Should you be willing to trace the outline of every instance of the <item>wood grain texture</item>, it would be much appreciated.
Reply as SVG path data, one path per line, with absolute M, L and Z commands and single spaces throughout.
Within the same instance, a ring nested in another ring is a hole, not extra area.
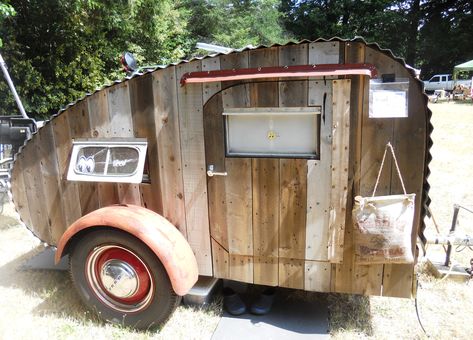
M 100 91 L 87 98 L 89 117 L 90 124 L 92 132 L 92 136 L 98 138 L 109 138 L 113 136 L 111 129 L 108 101 L 108 90 Z M 118 186 L 116 183 L 97 183 L 98 203 L 100 207 L 103 207 L 119 203 Z
M 128 82 L 124 82 L 108 88 L 108 97 L 107 95 L 110 123 L 111 137 L 133 137 L 133 121 L 132 119 L 130 97 Z
M 279 256 L 282 257 L 296 259 L 305 259 L 306 223 L 306 216 L 307 212 L 306 208 L 307 200 L 307 161 L 303 159 L 282 159 L 280 162 L 280 175 L 279 179 L 280 195 L 280 203 L 279 210 L 280 214 L 279 223 Z
M 305 261 L 304 286 L 304 290 L 310 291 L 325 292 L 330 292 L 331 288 L 331 264 L 327 262 Z
M 147 153 L 149 184 L 140 184 L 138 187 L 141 197 L 139 202 L 151 210 L 159 214 L 163 215 L 163 206 L 160 182 L 160 170 L 156 132 L 156 127 L 154 115 L 155 109 L 155 105 L 153 95 L 153 78 L 151 74 L 147 74 L 129 81 L 130 100 L 133 124 L 133 133 L 136 138 L 145 138 L 148 144 Z
M 272 257 L 278 257 L 279 239 L 279 197 L 280 193 L 279 186 L 279 159 L 253 159 L 252 166 L 253 210 L 253 244 L 255 256 Z
M 111 137 L 110 122 L 109 110 L 108 105 L 108 92 L 104 90 L 105 91 L 99 91 L 87 98 L 90 125 L 92 128 L 92 136 L 95 138 L 102 138 Z
M 69 120 L 68 122 L 69 111 L 66 110 L 51 122 L 53 130 L 55 145 L 55 152 L 58 160 L 61 189 L 62 195 L 63 209 L 65 216 L 67 227 L 70 225 L 82 216 L 79 192 L 77 183 L 68 181 L 66 179 L 70 153 L 72 146 L 72 140 L 69 128 Z M 53 230 L 53 238 L 58 241 L 60 237 L 65 230 Z
M 84 100 L 79 102 L 73 106 L 68 111 L 68 117 L 69 127 L 65 126 L 63 128 L 70 130 L 70 135 L 72 139 L 87 138 L 92 138 L 87 99 Z M 97 193 L 98 187 L 96 183 L 78 182 L 77 185 L 80 197 L 81 215 L 83 216 L 99 208 L 98 196 Z
M 38 155 L 41 172 L 40 178 L 42 181 L 44 191 L 45 201 L 44 203 L 46 208 L 45 212 L 49 219 L 50 228 L 49 232 L 51 237 L 51 242 L 57 242 L 58 233 L 61 231 L 66 230 L 67 225 L 63 208 L 63 201 L 61 189 L 61 184 L 57 157 L 55 153 L 50 151 L 54 149 L 54 137 L 52 128 L 52 124 L 46 124 L 38 133 L 37 137 Z
M 32 143 L 23 148 L 22 153 L 24 157 L 23 170 L 23 179 L 26 191 L 26 196 L 28 203 L 29 214 L 31 219 L 32 224 L 31 226 L 35 235 L 43 241 L 49 243 L 52 241 L 51 228 L 48 213 L 45 208 L 45 203 L 48 198 L 45 194 L 43 184 L 43 182 L 40 177 L 41 169 L 39 154 L 39 149 L 36 143 Z
M 201 86 L 203 91 L 202 96 L 204 105 L 214 94 L 218 93 L 221 89 L 221 82 L 215 82 L 211 83 L 205 83 Z M 212 71 L 221 69 L 220 62 L 220 57 L 214 57 L 212 58 L 207 58 L 202 60 L 202 71 Z
M 224 55 L 219 56 L 220 60 L 220 68 L 223 70 L 229 70 L 245 68 L 249 68 L 249 51 L 244 51 L 240 53 L 235 53 Z M 239 81 L 226 81 L 221 83 L 221 88 L 222 90 L 235 85 L 239 83 Z
M 349 138 L 350 132 L 350 95 L 351 79 L 345 79 L 343 80 L 333 80 L 333 103 L 332 107 L 333 117 L 332 125 L 333 129 L 332 146 L 331 206 L 329 228 L 329 240 L 328 247 L 330 263 L 340 263 L 343 259 L 343 251 L 345 228 L 346 210 L 348 187 Z
M 229 269 L 230 263 L 228 251 L 224 249 L 221 245 L 212 238 L 211 240 L 212 252 L 213 270 L 215 278 L 230 279 Z
M 359 76 L 353 76 L 350 97 L 350 141 L 349 172 L 348 199 L 347 201 L 346 224 L 344 240 L 343 262 L 333 266 L 332 279 L 333 290 L 340 292 L 356 293 L 359 294 L 374 292 L 379 294 L 379 288 L 381 285 L 382 277 L 378 271 L 379 268 L 371 268 L 371 266 L 360 266 L 355 264 L 353 237 L 353 226 L 351 212 L 353 204 L 353 197 L 360 194 L 360 175 L 362 128 L 363 108 L 367 109 L 367 104 L 368 95 L 367 88 L 369 79 Z M 360 43 L 347 43 L 345 47 L 345 63 L 357 63 L 364 62 L 365 58 L 365 45 Z
M 307 160 L 307 195 L 306 234 L 306 253 L 305 257 L 307 260 L 328 261 L 328 235 L 331 183 L 332 143 L 332 81 L 314 80 L 309 82 L 309 106 L 313 106 L 317 105 L 322 107 L 322 114 L 320 120 L 320 160 Z
M 254 256 L 253 259 L 254 263 L 253 266 L 254 270 L 253 274 L 254 278 L 254 284 L 257 284 L 271 286 L 277 286 L 279 281 L 279 262 L 277 257 L 272 257 Z
M 301 259 L 305 258 L 307 190 L 307 161 L 304 159 L 280 159 L 280 179 L 279 184 L 280 188 L 279 227 L 279 256 L 287 258 Z M 279 82 L 279 107 L 303 107 L 307 106 L 308 99 L 308 84 L 307 80 L 298 80 L 294 81 Z M 308 58 L 307 45 L 291 45 L 279 48 L 279 66 L 307 64 Z
M 252 210 L 253 206 L 252 197 L 252 180 L 251 159 L 226 158 L 225 162 L 225 169 L 229 175 L 226 178 L 226 221 L 228 231 L 229 247 L 229 251 L 231 255 L 235 254 L 253 256 L 253 231 Z
M 206 159 L 207 167 L 213 164 L 215 171 L 226 171 L 225 162 L 225 149 L 224 122 L 222 114 L 223 109 L 222 104 L 222 95 L 218 94 L 211 99 L 204 107 L 204 130 Z M 213 239 L 215 239 L 224 249 L 229 250 L 229 244 L 227 218 L 227 209 L 226 184 L 229 177 L 219 176 L 214 176 L 207 179 L 209 213 L 210 233 Z M 230 173 L 230 178 L 234 175 Z
M 16 208 L 23 222 L 28 228 L 32 229 L 33 225 L 29 210 L 28 203 L 22 170 L 19 166 L 14 166 L 12 170 L 11 177 L 11 183 L 14 183 L 11 188 L 11 190 Z M 16 155 L 17 159 L 15 160 L 20 164 L 24 164 L 24 157 L 21 153 Z
M 186 212 L 184 198 L 184 187 L 181 154 L 181 149 L 178 100 L 177 96 L 176 71 L 174 67 L 170 67 L 153 73 L 153 82 L 154 116 L 156 131 L 157 148 L 159 169 L 159 178 L 163 216 L 179 229 L 182 234 L 187 237 Z
M 289 288 L 300 289 L 304 289 L 304 271 L 305 269 L 304 264 L 304 260 L 295 259 L 279 258 L 279 286 Z
M 203 117 L 202 84 L 190 84 L 183 87 L 179 87 L 177 92 L 178 96 L 181 153 L 183 169 L 183 178 L 187 228 L 187 239 L 196 256 L 200 275 L 212 275 L 212 265 L 210 243 L 210 237 L 208 213 L 207 188 L 204 139 Z M 176 84 L 184 73 L 201 70 L 201 62 L 197 60 L 189 63 L 178 65 Z
M 230 262 L 230 266 L 229 270 L 230 274 L 230 279 L 242 282 L 253 283 L 253 257 L 249 256 L 239 255 L 229 255 Z
M 332 41 L 334 42 L 317 42 L 309 44 L 309 64 L 338 64 L 340 61 L 340 42 Z
M 423 155 L 427 147 L 426 142 L 426 119 L 427 115 L 423 97 L 418 88 L 418 85 L 413 78 L 401 64 L 396 62 L 393 68 L 395 71 L 396 77 L 408 79 L 409 83 L 408 106 L 408 117 L 403 119 L 397 119 L 394 123 L 394 131 L 393 144 L 406 188 L 409 193 L 416 193 L 415 212 L 412 235 L 412 248 L 415 255 L 417 236 L 421 221 L 421 207 L 423 176 L 423 172 L 415 169 L 424 169 L 424 157 L 412 157 L 411 154 Z M 383 295 L 387 296 L 402 297 L 410 297 L 414 294 L 416 282 L 416 277 L 414 273 L 414 266 L 411 264 L 388 264 L 384 266 L 383 289 Z M 393 168 L 391 179 L 391 194 L 402 193 L 402 187 L 395 170 Z M 409 139 L 404 137 L 409 135 Z
M 135 137 L 130 94 L 130 83 L 126 82 L 116 85 L 108 89 L 108 105 L 110 121 L 110 130 L 113 137 Z M 120 183 L 117 187 L 119 202 L 122 204 L 132 204 L 141 205 L 141 194 L 139 189 L 139 185 L 134 184 Z

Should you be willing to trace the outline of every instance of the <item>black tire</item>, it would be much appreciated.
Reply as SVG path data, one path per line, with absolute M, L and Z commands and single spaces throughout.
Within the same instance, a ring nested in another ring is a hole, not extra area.
M 139 329 L 148 329 L 163 324 L 179 304 L 181 297 L 175 294 L 165 269 L 154 253 L 138 239 L 122 231 L 106 229 L 102 229 L 87 233 L 74 246 L 70 255 L 70 273 L 75 286 L 84 303 L 91 309 L 97 312 L 102 319 L 118 324 Z

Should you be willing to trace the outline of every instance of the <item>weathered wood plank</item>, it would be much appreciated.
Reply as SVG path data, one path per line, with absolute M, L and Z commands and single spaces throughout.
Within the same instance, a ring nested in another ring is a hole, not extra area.
M 203 97 L 203 101 L 204 105 L 212 96 L 221 90 L 221 83 L 219 82 L 215 82 L 211 83 L 206 83 L 202 85 L 203 91 L 202 95 Z M 207 58 L 202 60 L 202 71 L 209 71 L 220 70 L 220 58 L 218 57 L 215 57 L 211 58 Z
M 386 143 L 393 140 L 393 119 L 369 119 L 369 80 L 365 78 L 364 89 L 364 100 L 363 104 L 361 154 L 360 175 L 360 195 L 364 196 L 371 195 L 376 179 Z M 357 280 L 353 280 L 354 284 L 353 290 L 372 295 L 381 295 L 384 265 L 376 265 L 362 266 L 355 264 L 354 273 Z M 394 67 L 392 63 L 392 59 L 383 54 L 366 47 L 365 56 L 365 62 L 376 65 L 379 75 L 386 73 L 393 73 Z M 390 193 L 391 168 L 392 164 L 390 158 L 387 158 L 385 164 L 385 170 L 381 175 L 377 195 L 385 195 Z
M 254 274 L 253 272 L 254 279 L 254 283 L 257 284 L 271 286 L 277 286 L 279 281 L 279 263 L 277 257 L 271 257 L 253 256 L 254 266 Z
M 212 238 L 211 240 L 212 248 L 212 255 L 213 265 L 214 277 L 219 278 L 226 279 L 230 278 L 229 271 L 230 262 L 229 257 L 228 251 L 224 249 L 221 245 Z
M 253 256 L 253 250 L 252 201 L 252 180 L 251 159 L 226 158 L 225 163 L 225 168 L 228 173 L 226 187 L 226 221 L 228 228 L 229 250 L 230 254 L 246 255 Z
M 305 258 L 307 189 L 307 161 L 300 159 L 280 159 L 280 176 L 279 185 L 280 189 L 279 248 L 279 257 L 302 259 Z M 303 107 L 307 106 L 308 96 L 308 85 L 307 80 L 296 80 L 279 82 L 279 107 Z M 307 45 L 289 45 L 291 46 L 279 47 L 279 66 L 307 64 L 308 58 Z
M 328 241 L 328 233 L 330 202 L 331 180 L 331 173 L 330 169 L 332 160 L 332 151 L 331 147 L 332 139 L 332 81 L 314 80 L 309 82 L 309 106 L 317 105 L 322 107 L 322 113 L 320 119 L 320 160 L 307 160 L 307 204 L 306 227 L 306 251 L 305 258 L 309 260 L 325 261 L 328 260 L 328 253 L 327 249 Z
M 90 125 L 92 128 L 92 136 L 95 138 L 105 138 L 111 136 L 110 121 L 108 103 L 108 91 L 99 91 L 87 98 Z
M 92 128 L 92 136 L 98 138 L 108 138 L 113 136 L 111 129 L 108 101 L 108 90 L 100 91 L 87 98 L 90 125 Z M 103 207 L 119 203 L 118 190 L 118 185 L 115 183 L 97 183 L 98 203 L 100 207 Z
M 346 208 L 348 188 L 349 137 L 350 131 L 350 95 L 351 79 L 333 80 L 333 120 L 332 124 L 333 128 L 332 151 L 332 175 L 331 206 L 329 228 L 329 253 L 328 257 L 331 262 L 340 263 L 343 259 L 343 251 L 345 228 Z
M 11 183 L 14 183 L 11 188 L 12 193 L 15 206 L 22 220 L 26 226 L 31 229 L 33 225 L 29 210 L 28 203 L 22 170 L 20 166 L 14 166 L 12 170 L 11 179 Z M 18 164 L 23 164 L 24 160 L 24 157 L 21 153 L 16 155 Z
M 69 127 L 63 127 L 65 128 L 69 128 L 71 137 L 72 139 L 83 138 L 88 138 L 92 137 L 89 115 L 87 99 L 77 103 L 68 110 L 68 115 Z M 97 189 L 98 188 L 96 183 L 79 182 L 77 185 L 78 187 L 81 205 L 81 212 L 83 216 L 99 208 Z
M 55 152 L 57 156 L 59 168 L 59 174 L 61 181 L 62 203 L 67 227 L 71 225 L 75 221 L 82 216 L 79 192 L 77 183 L 68 181 L 66 179 L 70 152 L 72 147 L 71 134 L 70 135 L 68 116 L 69 118 L 69 109 L 68 109 L 53 120 L 52 123 L 55 145 Z M 53 229 L 53 238 L 58 239 L 66 229 L 54 231 Z
M 98 183 L 98 198 L 100 207 L 105 207 L 110 205 L 117 204 L 120 202 L 118 194 L 118 185 L 115 183 Z
M 229 70 L 245 68 L 249 67 L 249 51 L 245 51 L 240 53 L 235 53 L 224 55 L 219 56 L 220 60 L 220 68 L 223 70 Z M 238 81 L 226 81 L 221 83 L 221 88 L 222 90 L 226 88 L 230 87 L 240 82 Z
M 225 150 L 224 123 L 222 113 L 222 97 L 220 94 L 213 97 L 204 107 L 204 126 L 205 144 L 206 160 L 207 166 L 212 165 L 214 166 L 215 171 L 225 171 Z M 226 183 L 230 177 L 218 176 L 214 176 L 207 179 L 209 212 L 210 234 L 224 249 L 229 250 L 228 228 L 227 221 L 227 208 Z
M 319 160 L 309 160 L 307 166 L 308 171 L 307 177 L 306 254 L 306 260 L 328 261 L 328 253 L 327 248 L 329 236 L 330 198 L 331 187 L 332 143 L 332 81 L 327 79 L 332 77 L 325 77 L 327 78 L 317 80 L 313 79 L 309 80 L 308 89 L 308 106 L 321 106 L 322 112 L 320 119 L 320 133 Z M 340 59 L 340 44 L 337 42 L 318 42 L 308 44 L 308 60 L 309 64 L 326 64 L 339 63 Z
M 132 79 L 129 83 L 130 99 L 134 136 L 140 138 L 146 138 L 148 145 L 147 150 L 149 184 L 139 184 L 139 190 L 141 197 L 140 203 L 143 203 L 148 208 L 162 215 L 163 211 L 163 206 L 161 198 L 160 175 L 159 167 L 158 148 L 156 134 L 156 126 L 154 117 L 155 105 L 153 95 L 153 78 L 151 74 L 146 75 Z
M 295 259 L 279 258 L 279 286 L 289 288 L 300 289 L 304 289 L 304 260 Z
M 352 198 L 360 193 L 360 177 L 362 126 L 364 100 L 368 98 L 365 94 L 365 79 L 360 76 L 353 76 L 350 97 L 350 140 L 349 175 L 348 195 L 347 206 L 343 256 L 343 262 L 333 266 L 332 281 L 333 290 L 340 292 L 363 294 L 363 292 L 371 293 L 373 287 L 380 287 L 382 278 L 376 270 L 373 271 L 369 266 L 359 266 L 354 263 L 353 226 L 351 214 L 353 203 Z M 365 45 L 360 43 L 346 43 L 345 63 L 357 63 L 364 62 L 365 58 Z M 375 293 L 380 290 L 375 288 L 373 291 Z
M 253 244 L 255 256 L 270 257 L 277 257 L 279 244 L 279 197 L 280 193 L 279 186 L 279 159 L 261 159 L 253 159 L 252 166 L 253 208 Z
M 55 243 L 58 241 L 57 237 L 58 231 L 64 231 L 67 227 L 63 207 L 59 171 L 57 157 L 55 153 L 50 151 L 54 150 L 54 139 L 52 127 L 52 124 L 47 124 L 39 130 L 37 137 L 38 155 L 41 171 L 40 176 L 43 183 L 44 193 L 46 199 L 44 203 L 46 208 L 45 212 L 49 218 L 51 240 Z
M 230 274 L 230 279 L 232 280 L 249 283 L 253 283 L 253 257 L 249 256 L 239 255 L 229 255 L 230 261 L 230 266 L 229 270 Z
M 409 78 L 408 110 L 408 117 L 394 120 L 394 137 L 392 142 L 403 178 L 408 193 L 416 192 L 416 204 L 412 236 L 412 241 L 413 251 L 416 251 L 415 247 L 421 215 L 421 202 L 423 182 L 424 157 L 412 157 L 411 154 L 421 155 L 425 154 L 426 147 L 426 116 L 423 95 L 418 91 L 414 90 L 417 85 L 407 71 L 401 64 L 396 62 L 394 65 L 394 70 L 397 78 Z M 414 264 L 386 264 L 384 269 L 383 286 L 383 295 L 387 296 L 402 297 L 411 297 L 414 291 L 416 278 L 414 272 Z M 391 178 L 391 194 L 402 193 L 402 186 L 394 169 Z M 409 139 L 404 137 L 409 135 Z
M 30 142 L 22 151 L 23 159 L 22 170 L 23 168 L 23 176 L 27 199 L 32 225 L 31 225 L 33 233 L 44 242 L 50 243 L 52 240 L 48 212 L 44 210 L 44 203 L 49 198 L 44 194 L 43 181 L 38 176 L 41 172 L 40 160 L 38 151 L 38 144 Z
M 177 102 L 176 71 L 174 67 L 170 67 L 153 73 L 154 118 L 156 127 L 156 135 L 158 146 L 158 162 L 160 167 L 159 176 L 163 210 L 163 216 L 179 229 L 182 234 L 187 237 L 186 216 L 186 212 L 184 198 L 184 189 L 181 158 L 181 147 L 179 123 L 179 111 Z
M 304 290 L 322 292 L 330 292 L 331 288 L 331 264 L 327 262 L 305 261 L 304 286 Z
M 117 84 L 107 89 L 108 95 L 107 94 L 110 123 L 110 130 L 113 137 L 133 137 L 133 124 L 131 110 L 129 87 L 127 82 L 122 82 L 124 83 Z
M 279 257 L 298 259 L 305 259 L 306 223 L 306 216 L 307 212 L 306 208 L 307 198 L 307 161 L 302 159 L 280 159 L 280 177 L 279 181 L 280 193 L 280 205 L 279 210 L 280 214 L 279 223 Z
M 309 44 L 309 64 L 338 64 L 340 61 L 340 42 L 334 41 L 330 42 L 315 42 Z
M 110 122 L 110 130 L 113 137 L 134 137 L 134 129 L 129 84 L 125 82 L 116 85 L 108 89 L 108 103 Z M 141 195 L 138 184 L 128 184 L 124 183 L 117 186 L 118 196 L 121 204 L 134 204 L 141 205 Z
M 183 177 L 187 227 L 187 239 L 196 256 L 200 275 L 212 275 L 212 265 L 210 243 L 210 237 L 208 213 L 207 188 L 204 139 L 203 119 L 202 84 L 190 84 L 178 88 L 179 118 L 182 162 L 183 166 Z M 201 65 L 200 61 L 194 61 L 190 63 L 177 65 L 177 74 L 176 85 L 184 72 L 201 71 Z

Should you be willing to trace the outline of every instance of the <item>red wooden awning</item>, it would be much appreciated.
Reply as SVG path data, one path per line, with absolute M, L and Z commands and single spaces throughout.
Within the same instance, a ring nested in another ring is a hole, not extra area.
M 376 79 L 377 75 L 377 68 L 372 64 L 361 63 L 363 64 L 330 64 L 308 65 L 299 65 L 271 67 L 248 68 L 228 70 L 221 70 L 194 72 L 189 72 L 182 75 L 180 82 L 181 86 L 191 83 L 201 83 L 251 79 L 270 78 L 282 78 L 305 77 L 354 75 L 366 75 Z

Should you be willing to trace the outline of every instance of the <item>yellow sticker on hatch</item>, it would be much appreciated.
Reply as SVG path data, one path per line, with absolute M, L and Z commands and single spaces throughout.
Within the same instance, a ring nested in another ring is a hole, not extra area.
M 270 140 L 274 140 L 277 136 L 276 132 L 271 130 L 271 131 L 268 132 L 267 137 Z

